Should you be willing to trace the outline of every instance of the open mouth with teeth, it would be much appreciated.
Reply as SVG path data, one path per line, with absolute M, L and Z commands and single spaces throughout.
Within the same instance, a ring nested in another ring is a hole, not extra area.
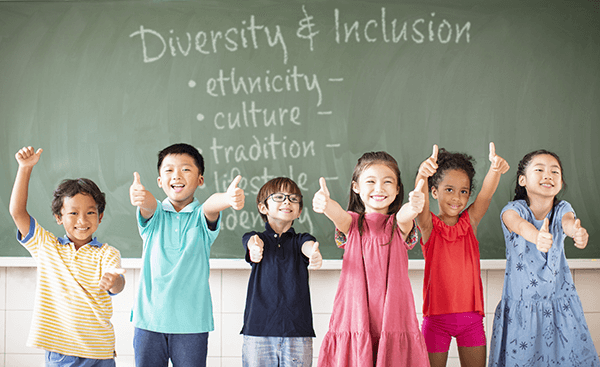
M 176 192 L 181 192 L 183 189 L 185 185 L 181 184 L 175 184 L 171 185 L 171 188 Z

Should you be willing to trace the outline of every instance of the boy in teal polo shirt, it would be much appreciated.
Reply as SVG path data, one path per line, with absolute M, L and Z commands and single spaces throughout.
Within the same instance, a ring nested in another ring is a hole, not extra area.
M 166 367 L 170 358 L 174 366 L 206 366 L 208 332 L 214 330 L 211 299 L 208 280 L 210 248 L 220 230 L 220 212 L 229 207 L 239 210 L 243 208 L 245 196 L 243 190 L 237 186 L 242 176 L 235 177 L 226 193 L 215 193 L 201 205 L 194 197 L 195 189 L 204 183 L 204 159 L 195 147 L 185 144 L 174 144 L 162 150 L 158 156 L 158 185 L 168 197 L 161 203 L 141 184 L 138 172 L 134 173 L 134 181 L 130 188 L 131 204 L 137 207 L 138 228 L 144 243 L 139 287 L 132 313 L 132 321 L 135 327 L 134 340 L 135 361 L 137 366 L 150 367 Z

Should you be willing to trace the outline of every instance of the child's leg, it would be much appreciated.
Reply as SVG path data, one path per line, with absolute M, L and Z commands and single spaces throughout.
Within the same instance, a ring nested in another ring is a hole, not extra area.
M 171 360 L 174 367 L 206 367 L 208 339 L 208 332 L 203 333 L 179 334 L 169 334 L 168 340 L 169 344 L 168 349 Z
M 484 367 L 486 364 L 486 340 L 483 322 L 483 316 L 476 313 L 461 314 L 462 318 L 463 327 L 460 332 L 456 337 L 460 361 L 462 366 Z
M 168 334 L 158 333 L 142 329 L 136 328 L 135 327 L 133 344 L 134 348 L 134 357 L 136 366 L 153 367 L 168 367 L 168 345 L 167 340 Z
M 459 357 L 461 366 L 470 367 L 485 367 L 486 363 L 486 346 L 472 347 L 458 347 Z
M 279 361 L 281 345 L 281 340 L 284 338 L 278 337 L 267 337 L 243 335 L 242 362 L 243 367 L 279 366 Z
M 313 353 L 313 341 L 311 337 L 285 337 L 283 340 L 283 344 L 281 350 L 281 360 L 280 367 L 305 366 L 309 367 L 312 365 Z

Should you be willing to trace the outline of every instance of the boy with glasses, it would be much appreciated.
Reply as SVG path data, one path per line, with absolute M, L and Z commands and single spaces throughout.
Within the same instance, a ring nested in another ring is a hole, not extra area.
M 319 269 L 323 262 L 315 237 L 307 233 L 296 233 L 292 227 L 293 221 L 300 216 L 303 206 L 302 195 L 296 183 L 289 178 L 279 177 L 267 182 L 257 193 L 257 207 L 265 223 L 265 232 L 259 233 L 254 231 L 244 234 L 242 242 L 246 251 L 246 260 L 252 267 L 248 287 L 243 329 L 240 333 L 244 335 L 242 359 L 244 367 L 265 366 L 294 366 L 299 365 L 310 366 L 312 362 L 312 338 L 316 336 L 313 329 L 308 278 L 308 269 Z

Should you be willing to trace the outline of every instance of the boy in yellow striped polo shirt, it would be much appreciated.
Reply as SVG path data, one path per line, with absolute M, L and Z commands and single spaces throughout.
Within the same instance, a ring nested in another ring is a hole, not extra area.
M 10 201 L 10 212 L 18 229 L 17 238 L 36 260 L 38 269 L 38 279 L 33 319 L 27 345 L 46 350 L 45 366 L 114 367 L 115 345 L 113 326 L 110 322 L 112 307 L 110 296 L 122 291 L 125 284 L 119 251 L 107 244 L 103 244 L 92 237 L 102 219 L 105 206 L 104 195 L 92 180 L 82 178 L 63 181 L 54 192 L 52 210 L 58 224 L 64 227 L 67 236 L 60 238 L 42 228 L 27 210 L 28 188 L 32 170 L 39 160 L 42 149 L 36 151 L 31 147 L 23 147 L 15 156 L 19 165 Z

